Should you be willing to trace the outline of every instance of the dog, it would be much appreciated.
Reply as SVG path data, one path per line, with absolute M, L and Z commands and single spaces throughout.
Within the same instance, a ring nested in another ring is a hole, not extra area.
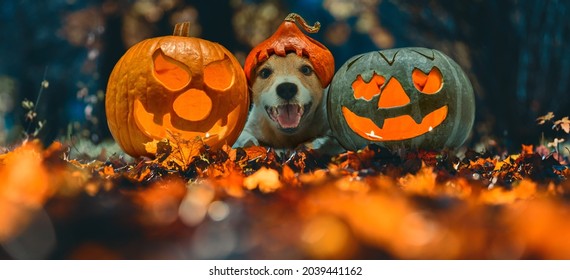
M 337 141 L 330 136 L 330 129 L 327 118 L 326 107 L 326 95 L 327 89 L 322 87 L 321 83 L 308 59 L 293 52 L 283 56 L 273 55 L 257 67 L 252 74 L 250 90 L 252 101 L 252 106 L 244 129 L 233 147 L 245 147 L 255 145 L 272 147 L 281 152 L 292 149 L 303 148 L 313 149 L 325 154 L 332 154 L 342 151 Z

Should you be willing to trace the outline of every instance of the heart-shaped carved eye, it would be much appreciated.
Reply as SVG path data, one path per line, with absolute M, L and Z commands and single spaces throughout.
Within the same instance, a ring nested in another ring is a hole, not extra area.
M 433 67 L 428 74 L 423 72 L 419 69 L 415 68 L 412 73 L 412 79 L 417 90 L 425 94 L 434 94 L 440 91 L 443 86 L 443 80 L 442 75 L 440 71 L 437 67 Z
M 191 77 L 189 69 L 181 63 L 172 58 L 165 55 L 161 49 L 159 49 L 154 52 L 153 57 L 154 67 L 153 71 L 154 76 L 163 86 L 171 91 L 177 91 L 182 89 L 188 85 L 191 81 Z
M 380 89 L 385 82 L 385 78 L 383 76 L 375 74 L 374 72 L 373 76 L 369 82 L 364 81 L 361 75 L 358 75 L 356 79 L 352 84 L 353 91 L 355 99 L 363 99 L 369 101 L 373 99 L 373 97 L 381 93 L 381 89 Z

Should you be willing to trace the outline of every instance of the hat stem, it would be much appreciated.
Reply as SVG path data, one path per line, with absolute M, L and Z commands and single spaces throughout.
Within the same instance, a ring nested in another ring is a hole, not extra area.
M 291 13 L 283 20 L 285 21 L 294 22 L 301 26 L 306 32 L 311 33 L 315 33 L 319 31 L 320 27 L 320 22 L 315 22 L 312 26 L 307 24 L 303 17 L 296 13 Z

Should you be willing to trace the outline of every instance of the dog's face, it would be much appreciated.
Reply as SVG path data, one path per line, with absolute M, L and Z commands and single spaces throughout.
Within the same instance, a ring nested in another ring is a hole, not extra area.
M 268 60 L 256 68 L 254 75 L 254 80 L 251 88 L 253 101 L 258 108 L 266 110 L 264 116 L 273 127 L 287 134 L 293 134 L 306 126 L 310 125 L 310 121 L 314 113 L 320 105 L 323 97 L 323 89 L 319 80 L 309 60 L 294 53 L 290 53 L 284 57 L 276 55 L 270 56 Z

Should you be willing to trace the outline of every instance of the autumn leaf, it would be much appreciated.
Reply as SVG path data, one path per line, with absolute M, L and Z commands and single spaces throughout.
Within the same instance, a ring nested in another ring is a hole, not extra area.
M 562 138 L 555 138 L 553 141 L 548 143 L 547 146 L 547 147 L 551 147 L 557 150 L 558 149 L 558 145 L 566 140 Z
M 548 112 L 546 115 L 542 116 L 541 116 L 536 119 L 539 125 L 541 125 L 548 121 L 552 120 L 555 116 L 553 113 L 554 112 Z
M 541 145 L 537 147 L 536 146 L 535 153 L 537 154 L 544 158 L 550 154 L 550 151 L 547 146 Z
M 182 138 L 180 135 L 170 132 L 168 137 L 160 141 L 154 140 L 144 144 L 146 151 L 155 155 L 155 162 L 168 169 L 177 170 L 181 171 L 186 170 L 196 156 L 200 155 L 203 150 L 205 144 L 201 138 L 197 137 L 191 140 Z
M 436 174 L 433 173 L 433 169 L 429 167 L 422 167 L 419 172 L 415 175 L 409 174 L 399 179 L 399 183 L 402 187 L 402 188 L 411 193 L 414 193 L 428 195 L 434 195 L 436 190 Z
M 486 192 L 481 193 L 480 199 L 483 203 L 496 204 L 503 204 L 512 203 L 518 200 L 525 200 L 530 199 L 536 195 L 536 183 L 528 180 L 523 180 L 518 184 L 511 190 L 505 190 L 501 188 L 494 188 Z
M 146 152 L 156 155 L 157 153 L 158 147 L 158 140 L 154 140 L 143 144 L 145 148 Z
M 295 174 L 295 173 L 288 165 L 284 165 L 282 171 L 282 179 L 284 183 L 290 186 L 299 186 L 300 183 L 299 180 Z
M 258 158 L 266 157 L 268 152 L 266 148 L 261 146 L 252 146 L 244 148 L 245 151 L 248 159 L 251 160 L 260 159 Z
M 570 133 L 570 123 L 569 116 L 568 118 L 567 116 L 563 118 L 554 122 L 554 127 L 559 128 L 566 132 L 566 133 Z
M 107 178 L 115 176 L 115 172 L 112 166 L 111 165 L 108 165 L 104 166 L 103 170 L 100 170 L 99 173 L 102 177 L 106 177 Z
M 243 182 L 244 186 L 249 190 L 254 190 L 252 189 L 258 188 L 261 192 L 266 193 L 274 192 L 283 186 L 279 180 L 279 174 L 276 170 L 263 167 L 253 174 L 245 178 Z
M 544 146 L 522 145 L 520 154 L 507 154 L 503 150 L 493 154 L 468 150 L 462 158 L 445 151 L 409 151 L 396 154 L 372 145 L 355 152 L 347 152 L 332 159 L 319 157 L 310 150 L 294 151 L 289 158 L 279 156 L 271 149 L 260 146 L 234 149 L 227 145 L 219 149 L 208 148 L 200 139 L 186 139 L 170 134 L 166 139 L 150 141 L 144 146 L 155 158 L 139 158 L 126 161 L 115 158 L 69 159 L 67 145 L 56 142 L 43 150 L 39 141 L 29 141 L 12 151 L 6 148 L 0 158 L 0 241 L 15 237 L 29 226 L 30 217 L 45 210 L 64 236 L 69 233 L 67 221 L 80 221 L 87 215 L 102 215 L 86 221 L 96 223 L 93 228 L 125 230 L 138 233 L 122 240 L 128 244 L 116 247 L 119 254 L 139 256 L 132 250 L 144 242 L 160 248 L 166 243 L 192 239 L 192 246 L 206 244 L 211 235 L 214 243 L 221 239 L 211 232 L 242 232 L 240 226 L 246 226 L 248 235 L 257 242 L 256 249 L 269 247 L 278 256 L 293 249 L 302 258 L 332 258 L 374 256 L 378 251 L 393 258 L 496 258 L 498 253 L 517 251 L 517 255 L 505 255 L 515 258 L 558 256 L 564 258 L 570 257 L 570 251 L 563 251 L 550 241 L 547 249 L 542 248 L 541 241 L 570 235 L 570 226 L 563 226 L 570 216 L 564 199 L 570 192 L 567 180 L 570 174 L 564 155 Z M 547 224 L 518 214 L 521 210 L 538 212 L 536 218 L 541 218 L 536 201 L 543 201 L 542 207 L 561 210 L 548 212 L 552 216 Z M 230 223 L 219 223 L 213 214 L 221 204 Z M 555 147 L 565 140 L 557 138 L 549 147 Z M 77 240 L 78 245 L 69 246 L 72 252 L 83 240 Z M 525 252 L 529 243 L 533 249 Z
M 533 154 L 534 150 L 533 145 L 526 145 L 522 144 L 522 149 L 521 154 L 525 155 L 529 154 Z
M 228 194 L 229 196 L 241 198 L 245 196 L 244 185 L 244 177 L 242 173 L 234 170 L 230 171 L 224 176 L 217 178 L 212 179 L 212 183 L 217 186 L 218 186 Z
M 494 171 L 500 171 L 506 163 L 507 165 L 509 164 L 504 161 L 500 161 L 499 163 L 498 161 L 493 170 Z

